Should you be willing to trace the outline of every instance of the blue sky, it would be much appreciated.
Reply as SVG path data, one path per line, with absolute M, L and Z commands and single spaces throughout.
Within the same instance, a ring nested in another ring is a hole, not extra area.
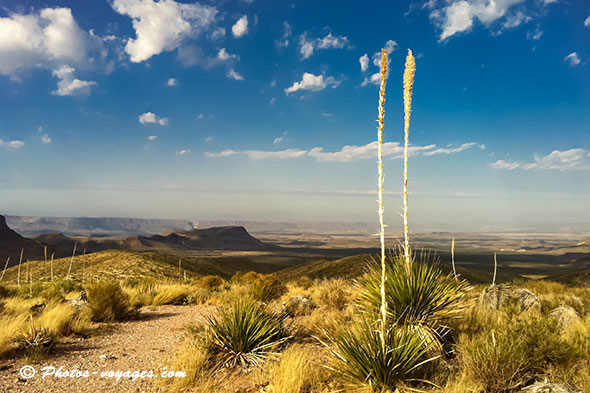
M 475 229 L 590 230 L 590 16 L 590 3 L 570 0 L 431 0 L 427 2 L 303 1 L 243 1 L 195 2 L 167 0 L 5 1 L 0 6 L 0 210 L 7 214 L 63 216 L 119 216 L 208 219 L 376 221 L 376 121 L 378 92 L 374 54 L 384 47 L 391 53 L 386 106 L 386 214 L 391 227 L 396 228 L 401 204 L 403 120 L 401 75 L 408 47 L 417 58 L 410 142 L 410 220 L 417 229 L 450 230 Z

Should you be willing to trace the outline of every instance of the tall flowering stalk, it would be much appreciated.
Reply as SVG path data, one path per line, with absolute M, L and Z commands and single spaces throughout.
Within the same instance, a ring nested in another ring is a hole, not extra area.
M 380 84 L 378 114 L 378 202 L 378 211 L 380 227 L 381 261 L 382 270 L 381 275 L 381 284 L 380 288 L 381 294 L 381 336 L 383 345 L 385 346 L 386 322 L 387 312 L 385 291 L 386 269 L 385 265 L 386 261 L 385 248 L 385 232 L 384 215 L 383 192 L 383 153 L 382 149 L 385 112 L 385 92 L 387 73 L 387 51 L 383 48 L 381 52 Z
M 415 71 L 415 60 L 410 49 L 408 50 L 408 54 L 406 58 L 405 69 L 403 78 L 404 98 L 404 137 L 405 141 L 404 146 L 404 177 L 403 198 L 404 212 L 403 210 L 404 228 L 404 253 L 406 268 L 409 272 L 411 268 L 411 262 L 408 225 L 408 198 L 407 194 L 408 172 L 408 165 L 409 131 L 412 95 Z

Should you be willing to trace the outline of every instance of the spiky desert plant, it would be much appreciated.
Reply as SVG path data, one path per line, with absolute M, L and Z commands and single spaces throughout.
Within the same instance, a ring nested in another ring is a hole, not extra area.
M 241 299 L 221 309 L 218 317 L 209 317 L 209 331 L 211 335 L 211 344 L 217 367 L 234 367 L 238 366 L 246 368 L 252 365 L 258 365 L 268 358 L 277 356 L 277 347 L 288 338 L 284 333 L 282 323 L 285 317 L 266 311 L 260 303 L 246 299 Z
M 445 322 L 460 317 L 461 313 L 465 306 L 465 297 L 470 285 L 465 281 L 456 281 L 444 276 L 436 259 L 427 254 L 422 254 L 419 260 L 412 261 L 409 272 L 404 264 L 405 256 L 401 252 L 397 252 L 387 260 L 386 269 L 386 282 L 385 289 L 388 318 L 404 326 L 413 326 L 420 331 L 423 336 L 430 336 L 434 342 L 440 328 L 444 328 Z M 379 269 L 376 263 L 369 266 L 369 272 L 358 281 L 360 293 L 359 294 L 361 310 L 367 313 L 373 313 L 379 308 L 380 300 L 380 294 Z
M 426 357 L 429 347 L 427 341 L 417 335 L 412 331 L 392 323 L 386 331 L 385 337 L 381 333 L 381 326 L 377 326 L 367 320 L 363 320 L 351 328 L 340 331 L 336 337 L 331 338 L 333 345 L 332 353 L 334 358 L 333 366 L 329 367 L 342 377 L 353 384 L 368 385 L 372 391 L 381 392 L 392 392 L 407 385 L 414 371 L 422 365 L 435 359 Z
M 452 240 L 451 251 L 452 267 L 453 271 L 453 276 L 455 277 L 456 281 L 458 281 L 458 277 L 456 272 L 455 263 L 455 239 L 453 236 Z
M 412 95 L 415 71 L 415 60 L 410 49 L 407 54 L 403 79 L 404 95 L 404 177 L 403 198 L 404 212 L 403 210 L 404 228 L 404 253 L 406 268 L 409 272 L 411 263 L 408 222 L 408 198 L 407 194 L 408 174 L 408 164 L 409 134 L 409 130 L 411 110 Z
M 386 305 L 386 299 L 384 290 L 385 284 L 385 261 L 386 257 L 385 252 L 385 232 L 384 215 L 383 192 L 383 156 L 382 151 L 385 110 L 385 91 L 387 75 L 387 51 L 382 48 L 381 54 L 380 83 L 378 117 L 378 206 L 378 212 L 380 227 L 381 265 L 382 269 L 381 280 L 381 327 L 382 343 L 385 344 L 386 320 L 387 320 Z

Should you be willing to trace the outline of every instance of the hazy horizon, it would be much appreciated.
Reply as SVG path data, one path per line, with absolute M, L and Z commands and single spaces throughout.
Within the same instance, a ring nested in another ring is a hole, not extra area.
M 366 2 L 273 2 L 271 7 L 263 1 L 213 2 L 113 0 L 87 3 L 70 0 L 8 0 L 0 8 L 0 208 L 5 214 L 41 216 L 110 216 L 275 221 L 376 221 L 376 166 L 377 68 L 375 55 L 382 47 L 389 51 L 390 71 L 387 87 L 385 130 L 385 204 L 387 224 L 394 229 L 400 224 L 403 132 L 401 77 L 406 50 L 412 48 L 417 64 L 410 135 L 410 229 L 478 230 L 482 228 L 588 230 L 590 223 L 590 40 L 590 3 L 526 0 L 488 2 L 480 1 L 381 2 L 367 8 Z

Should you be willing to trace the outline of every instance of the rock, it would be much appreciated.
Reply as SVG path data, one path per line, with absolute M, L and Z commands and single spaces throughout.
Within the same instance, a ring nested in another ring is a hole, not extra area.
M 539 381 L 532 385 L 528 387 L 522 389 L 521 392 L 532 393 L 583 393 L 582 390 L 577 389 L 568 387 L 564 385 L 550 383 L 546 381 L 542 382 Z
M 479 299 L 479 303 L 485 306 L 495 309 L 500 309 L 510 298 L 511 290 L 511 286 L 506 284 L 499 284 L 497 285 L 493 284 L 490 286 L 485 288 L 480 295 Z
M 316 303 L 312 299 L 310 296 L 303 294 L 298 294 L 291 296 L 285 306 L 288 314 L 294 316 L 298 316 L 309 315 L 312 311 L 314 309 L 318 307 Z
M 579 318 L 577 312 L 571 307 L 566 305 L 562 305 L 550 311 L 549 315 L 558 321 L 561 327 L 567 327 L 572 323 Z
M 521 288 L 522 289 L 517 289 L 513 292 L 512 296 L 524 310 L 528 310 L 537 307 L 542 306 L 538 298 L 534 293 L 527 289 Z

